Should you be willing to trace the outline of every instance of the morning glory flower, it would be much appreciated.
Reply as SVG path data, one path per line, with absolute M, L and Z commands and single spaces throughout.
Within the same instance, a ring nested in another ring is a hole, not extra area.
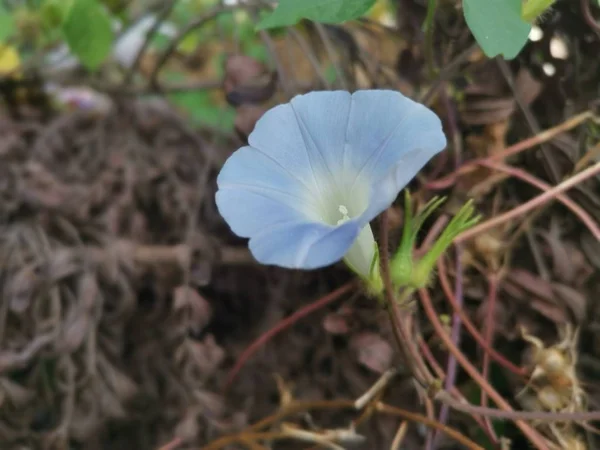
M 342 259 L 364 279 L 370 279 L 375 271 L 379 274 L 377 248 L 369 222 L 395 202 L 398 194 L 426 163 L 447 145 L 439 118 L 432 111 L 397 92 L 388 90 L 362 90 L 351 94 L 344 91 L 319 91 L 297 96 L 288 103 L 274 107 L 263 115 L 248 138 L 248 145 L 234 152 L 225 163 L 217 179 L 218 187 L 216 201 L 219 211 L 235 234 L 249 239 L 250 251 L 258 262 L 287 268 L 314 269 L 329 265 Z

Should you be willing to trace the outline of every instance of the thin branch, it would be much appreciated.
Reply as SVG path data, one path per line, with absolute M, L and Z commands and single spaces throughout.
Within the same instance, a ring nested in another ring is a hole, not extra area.
M 452 185 L 461 176 L 473 172 L 482 161 L 493 161 L 502 160 L 510 157 L 548 141 L 565 132 L 570 130 L 588 120 L 592 120 L 597 121 L 598 119 L 592 111 L 586 111 L 575 116 L 556 126 L 546 130 L 530 138 L 526 139 L 508 147 L 503 151 L 484 158 L 480 158 L 474 159 L 464 164 L 457 170 L 442 178 L 425 183 L 427 188 L 436 190 L 445 189 Z
M 480 161 L 481 165 L 489 168 L 504 172 L 522 180 L 543 190 L 546 191 L 552 188 L 551 186 L 538 179 L 524 170 L 506 165 L 498 162 L 488 161 Z M 580 206 L 564 194 L 557 194 L 556 199 L 573 212 L 584 224 L 589 230 L 593 236 L 600 240 L 600 227 L 590 215 Z
M 238 434 L 222 437 L 205 446 L 202 450 L 218 450 L 226 445 L 251 439 L 255 440 L 272 439 L 289 439 L 290 435 L 280 432 L 260 432 L 265 428 L 280 421 L 289 416 L 302 412 L 314 410 L 346 410 L 354 408 L 354 400 L 339 399 L 339 400 L 304 401 L 294 401 L 284 409 L 264 419 Z M 443 425 L 420 414 L 408 411 L 378 402 L 374 407 L 377 412 L 398 417 L 415 422 L 440 430 L 469 449 L 476 450 L 483 450 L 480 446 L 452 428 Z
M 584 19 L 589 26 L 598 34 L 600 34 L 600 23 L 597 22 L 593 16 L 592 13 L 590 4 L 592 0 L 581 0 L 581 8 Z
M 450 100 L 447 90 L 445 84 L 440 96 L 447 112 L 449 128 L 449 134 L 452 140 L 455 154 L 455 169 L 459 166 L 462 160 L 462 136 L 458 129 L 458 125 L 455 108 Z M 455 247 L 455 262 L 456 272 L 454 296 L 457 302 L 458 310 L 462 310 L 463 300 L 463 277 L 462 256 L 463 250 L 462 245 L 458 244 Z M 449 391 L 455 386 L 457 371 L 457 361 L 451 353 L 448 358 L 444 383 L 445 391 Z M 460 346 L 460 341 L 462 325 L 461 315 L 455 310 L 452 315 L 451 338 L 457 347 Z M 439 421 L 443 424 L 447 423 L 449 412 L 447 405 L 442 405 L 439 415 Z M 432 443 L 432 447 L 425 447 L 429 450 L 437 447 L 439 435 L 436 435 Z M 435 8 L 435 3 L 430 1 L 429 8 Z
M 454 409 L 472 415 L 477 415 L 486 416 L 491 418 L 506 419 L 518 421 L 532 421 L 552 423 L 553 422 L 575 422 L 600 421 L 600 411 L 551 412 L 504 410 L 479 406 L 463 402 L 458 402 L 445 391 L 441 391 L 437 394 L 436 399 L 442 402 L 447 403 Z
M 322 41 L 326 52 L 336 72 L 336 74 L 340 82 L 340 87 L 345 90 L 348 89 L 349 84 L 337 60 L 334 46 L 325 26 L 315 21 L 314 25 L 320 38 Z
M 464 325 L 474 339 L 482 348 L 482 350 L 498 363 L 518 376 L 525 377 L 527 372 L 526 370 L 515 365 L 487 344 L 485 340 L 475 326 L 455 299 L 451 289 L 447 274 L 445 263 L 441 257 L 437 263 L 438 272 L 438 276 L 443 290 L 454 311 L 461 316 Z
M 139 49 L 131 66 L 125 76 L 122 85 L 127 86 L 138 69 L 142 58 L 149 46 L 152 39 L 170 14 L 178 0 L 168 0 L 166 5 L 158 16 L 156 20 L 145 36 L 145 39 L 142 45 Z
M 434 328 L 438 337 L 440 337 L 448 350 L 453 353 L 459 363 L 471 377 L 482 389 L 486 391 L 490 398 L 504 411 L 514 413 L 508 402 L 490 385 L 470 362 L 466 356 L 457 348 L 447 334 L 443 326 L 440 322 L 436 312 L 433 306 L 427 289 L 420 289 L 419 292 L 422 304 L 426 314 Z M 519 427 L 525 436 L 540 449 L 548 450 L 548 446 L 542 436 L 528 424 L 521 420 L 515 420 L 515 424 Z M 444 391 L 440 391 L 438 398 L 443 395 Z M 448 394 L 453 403 L 457 403 Z
M 315 72 L 320 81 L 327 90 L 331 90 L 331 85 L 327 79 L 321 67 L 319 62 L 316 57 L 309 44 L 302 34 L 295 29 L 294 27 L 290 27 L 288 31 L 290 35 L 297 43 L 300 48 L 304 53 Z
M 454 77 L 464 63 L 468 62 L 473 53 L 479 50 L 478 44 L 474 44 L 462 52 L 440 71 L 435 81 L 426 93 L 420 98 L 419 102 L 427 105 L 431 104 L 435 96 L 444 83 L 446 81 Z
M 486 307 L 487 307 L 484 326 L 485 330 L 485 341 L 488 348 L 492 348 L 494 339 L 495 323 L 494 316 L 499 286 L 499 275 L 494 273 L 489 276 L 488 297 Z M 484 378 L 488 379 L 489 375 L 490 360 L 490 356 L 489 352 L 484 352 L 482 366 L 482 374 Z M 497 437 L 489 417 L 484 418 L 489 433 L 495 437 L 493 438 L 497 441 Z M 481 407 L 487 407 L 487 393 L 483 390 L 481 393 Z
M 377 411 L 402 417 L 404 419 L 424 424 L 429 427 L 443 432 L 457 441 L 469 449 L 478 450 L 482 450 L 484 449 L 455 430 L 435 420 L 432 420 L 424 416 L 391 406 L 379 402 L 376 406 Z
M 174 38 L 158 60 L 149 78 L 150 86 L 158 86 L 158 76 L 161 70 L 168 60 L 176 51 L 181 42 L 192 32 L 200 28 L 211 21 L 215 20 L 219 15 L 225 12 L 230 12 L 240 7 L 236 5 L 219 5 L 212 8 L 190 23 L 180 31 L 178 35 Z
M 515 84 L 514 78 L 510 68 L 505 60 L 501 57 L 496 57 L 496 62 L 508 85 L 512 92 L 514 99 L 522 113 L 532 133 L 536 135 L 542 131 L 535 117 L 522 98 Z M 544 142 L 540 146 L 542 157 L 542 161 L 546 164 L 552 180 L 555 183 L 560 180 L 560 173 L 556 161 L 552 157 L 552 153 Z
M 477 235 L 494 228 L 499 225 L 518 217 L 538 207 L 555 198 L 559 194 L 573 187 L 587 179 L 600 174 L 600 161 L 594 165 L 572 177 L 566 180 L 542 194 L 523 204 L 503 214 L 490 219 L 464 232 L 457 237 L 455 242 L 463 242 Z M 595 237 L 600 239 L 600 235 Z
M 277 323 L 276 325 L 250 344 L 238 359 L 236 363 L 229 373 L 226 380 L 224 389 L 227 390 L 230 386 L 250 357 L 255 354 L 257 350 L 279 333 L 288 328 L 299 320 L 339 299 L 340 297 L 358 286 L 358 282 L 349 282 L 321 298 L 314 302 L 302 308 L 286 318 Z

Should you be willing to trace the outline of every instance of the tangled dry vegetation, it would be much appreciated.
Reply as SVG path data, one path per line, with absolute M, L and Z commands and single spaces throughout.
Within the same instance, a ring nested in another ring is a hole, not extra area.
M 432 57 L 423 46 L 420 28 L 427 2 L 403 0 L 398 33 L 370 24 L 290 30 L 283 39 L 261 35 L 272 52 L 272 69 L 238 53 L 226 59 L 225 78 L 212 84 L 216 96 L 236 107 L 236 136 L 218 136 L 211 130 L 198 132 L 161 100 L 137 100 L 138 91 L 161 91 L 156 63 L 162 55 L 144 58 L 140 70 L 151 81 L 142 88 L 106 87 L 113 101 L 109 110 L 16 115 L 9 107 L 0 117 L 0 441 L 2 449 L 152 449 L 169 442 L 192 449 L 241 430 L 295 399 L 306 401 L 358 398 L 392 367 L 401 368 L 385 393 L 385 402 L 423 413 L 422 399 L 393 346 L 393 334 L 385 312 L 357 291 L 331 302 L 272 337 L 242 368 L 232 384 L 227 376 L 249 344 L 294 312 L 347 282 L 349 274 L 337 267 L 309 274 L 256 266 L 219 217 L 214 204 L 215 177 L 226 156 L 241 144 L 266 107 L 302 90 L 324 88 L 391 87 L 424 100 L 443 117 L 451 149 L 410 186 L 416 198 L 425 201 L 435 192 L 450 196 L 445 214 L 470 197 L 487 219 L 504 214 L 597 160 L 600 129 L 589 120 L 574 122 L 542 144 L 506 159 L 506 147 L 587 112 L 590 118 L 599 106 L 600 62 L 597 57 L 598 36 L 574 2 L 558 1 L 553 16 L 545 21 L 543 40 L 530 44 L 514 64 L 482 58 L 455 8 L 441 1 Z M 535 411 L 599 410 L 600 338 L 600 244 L 581 217 L 600 221 L 600 180 L 596 175 L 568 192 L 583 214 L 575 214 L 565 201 L 548 203 L 462 243 L 460 254 L 448 256 L 438 267 L 439 281 L 430 289 L 434 305 L 447 318 L 456 313 L 452 305 L 461 302 L 463 327 L 444 325 L 469 359 L 513 406 Z M 555 448 L 595 448 L 594 428 L 571 422 L 566 424 L 532 423 Z M 527 446 L 510 421 L 491 424 L 452 412 L 447 424 L 474 440 L 497 435 L 513 439 L 513 449 Z M 400 435 L 397 418 L 386 416 L 361 424 L 359 448 L 387 448 Z M 344 407 L 293 417 L 297 426 L 316 431 L 346 429 L 355 415 Z M 447 371 L 447 347 L 417 306 L 417 331 L 432 360 Z M 404 448 L 420 448 L 432 438 L 425 427 L 401 425 Z M 482 389 L 460 370 L 452 385 L 474 404 L 480 400 Z M 552 37 L 564 39 L 570 55 L 559 60 L 550 53 Z M 392 240 L 401 227 L 401 209 L 389 211 Z M 513 366 L 510 371 L 481 348 L 492 348 Z M 456 448 L 453 440 L 439 434 L 437 447 Z M 455 166 L 477 158 L 481 163 L 461 172 Z M 543 69 L 549 61 L 557 72 L 549 77 Z M 570 323 L 578 332 L 559 337 Z M 337 74 L 333 82 L 324 73 L 326 66 Z M 267 448 L 255 443 L 247 448 Z

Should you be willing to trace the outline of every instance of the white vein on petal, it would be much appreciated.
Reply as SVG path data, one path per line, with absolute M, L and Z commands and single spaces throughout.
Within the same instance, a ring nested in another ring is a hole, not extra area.
M 248 192 L 252 192 L 296 210 L 306 215 L 306 211 L 294 208 L 289 204 L 281 202 L 280 199 L 268 195 L 269 192 L 290 198 L 290 199 L 301 203 L 310 208 L 313 212 L 318 212 L 318 207 L 305 198 L 271 186 L 245 183 L 225 183 L 220 186 L 219 190 L 238 190 Z
M 346 168 L 347 164 L 346 159 L 347 148 L 349 147 L 349 142 L 348 137 L 350 126 L 350 120 L 352 116 L 352 112 L 355 101 L 354 95 L 350 95 L 350 104 L 348 110 L 347 120 L 346 123 L 344 141 L 344 145 L 342 155 L 342 170 L 345 178 L 346 172 Z
M 282 228 L 291 228 L 298 225 L 309 225 L 318 226 L 322 225 L 326 227 L 336 228 L 327 225 L 320 222 L 316 222 L 308 220 L 304 221 L 304 220 L 293 219 L 291 220 L 281 220 L 277 222 L 272 223 L 262 229 L 251 237 L 250 240 L 257 240 L 261 239 L 265 235 L 273 233 L 273 231 Z
M 391 176 L 395 176 L 399 166 L 409 159 L 413 157 L 417 153 L 418 153 L 424 150 L 421 148 L 414 148 L 406 153 L 398 159 L 396 163 L 388 170 L 386 174 L 382 179 L 385 179 Z M 374 213 L 367 208 L 360 217 L 361 221 L 366 223 L 370 222 L 373 218 L 382 212 L 379 210 Z M 422 134 L 437 134 L 437 131 L 430 131 Z M 372 217 L 365 217 L 366 213 L 371 213 L 368 215 Z M 375 190 L 370 193 L 372 194 L 378 192 Z M 378 183 L 382 180 L 377 180 Z M 400 191 L 401 189 L 404 187 L 400 187 Z M 385 210 L 387 207 L 382 209 Z
M 219 187 L 219 190 L 224 192 L 229 191 L 234 191 L 249 192 L 279 204 L 284 208 L 290 209 L 295 211 L 305 217 L 307 222 L 314 220 L 308 216 L 307 211 L 301 209 L 297 207 L 292 204 L 286 203 L 279 198 L 274 197 L 269 195 L 263 191 L 268 191 L 271 189 L 265 187 L 246 185 L 240 184 L 240 186 L 245 186 L 241 189 L 238 189 L 235 184 L 231 184 L 233 185 Z M 314 209 L 314 205 L 310 207 Z
M 255 146 L 248 146 L 247 148 L 254 150 L 263 155 L 267 158 L 272 161 L 284 171 L 292 178 L 296 180 L 306 188 L 308 192 L 313 192 L 311 187 L 303 180 L 286 167 L 280 162 L 272 156 L 266 151 L 259 148 Z M 314 172 L 311 166 L 311 171 L 314 179 Z M 316 179 L 315 182 L 316 185 Z M 317 187 L 318 190 L 318 186 Z
M 324 191 L 319 184 L 317 176 L 313 166 L 313 162 L 311 158 L 311 153 L 307 144 L 307 139 L 303 129 L 306 129 L 307 132 L 321 158 L 323 165 L 329 172 L 331 176 L 333 181 L 335 182 L 335 178 L 330 168 L 326 162 L 324 158 L 320 148 L 316 144 L 313 137 L 311 136 L 307 126 L 306 126 L 297 112 L 292 100 L 289 104 L 296 118 L 298 126 L 304 145 L 307 156 L 315 182 L 316 187 L 319 193 L 323 193 Z
M 406 114 L 396 125 L 392 130 L 386 137 L 379 147 L 372 152 L 358 172 L 354 182 L 350 190 L 351 193 L 355 186 L 357 181 L 368 166 L 373 160 L 378 161 L 387 146 L 392 138 L 406 121 L 411 114 Z M 422 111 L 418 111 L 417 114 L 421 112 Z

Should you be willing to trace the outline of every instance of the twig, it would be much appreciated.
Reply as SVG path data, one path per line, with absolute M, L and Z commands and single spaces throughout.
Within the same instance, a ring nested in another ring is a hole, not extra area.
M 268 417 L 253 425 L 246 430 L 238 434 L 222 437 L 212 442 L 203 448 L 203 450 L 217 450 L 227 445 L 244 440 L 253 439 L 257 440 L 268 439 L 289 439 L 290 436 L 284 432 L 259 432 L 263 429 L 284 419 L 284 418 L 301 412 L 315 410 L 341 410 L 354 409 L 354 400 L 337 399 L 337 400 L 305 401 L 294 401 L 284 409 Z M 482 450 L 482 448 L 459 432 L 417 413 L 411 412 L 379 402 L 375 406 L 375 410 L 383 414 L 399 417 L 437 429 L 445 433 L 469 449 L 478 450 Z
M 396 375 L 397 371 L 394 369 L 388 369 L 368 390 L 368 391 L 355 401 L 355 408 L 359 410 L 363 409 L 372 399 L 384 389 L 392 378 Z
M 445 189 L 452 185 L 458 177 L 473 172 L 482 161 L 495 161 L 504 159 L 517 154 L 534 147 L 544 142 L 546 142 L 588 120 L 598 120 L 592 111 L 586 111 L 575 116 L 556 126 L 546 130 L 530 138 L 526 139 L 508 147 L 503 151 L 484 158 L 480 158 L 474 159 L 464 164 L 457 170 L 442 178 L 425 183 L 428 189 Z
M 524 170 L 506 165 L 499 162 L 487 161 L 480 161 L 480 165 L 506 173 L 520 179 L 545 191 L 551 189 L 551 186 L 533 176 Z M 573 212 L 584 224 L 597 239 L 600 239 L 600 227 L 588 213 L 583 208 L 573 201 L 566 194 L 557 194 L 556 199 Z
M 228 390 L 232 383 L 239 373 L 242 368 L 250 357 L 255 354 L 257 350 L 279 333 L 288 328 L 299 320 L 337 300 L 346 293 L 358 287 L 358 281 L 349 282 L 321 298 L 314 302 L 302 308 L 286 318 L 277 323 L 274 327 L 269 330 L 249 345 L 239 358 L 234 366 L 230 371 L 225 382 L 224 390 Z
M 433 42 L 435 23 L 435 14 L 437 10 L 438 0 L 428 0 L 426 17 L 424 22 L 425 34 L 424 52 L 425 52 L 429 75 L 432 79 L 435 74 L 434 49 Z
M 290 27 L 288 31 L 291 37 L 297 42 L 299 47 L 303 51 L 314 70 L 317 76 L 325 88 L 325 89 L 330 90 L 331 86 L 317 59 L 311 49 L 310 46 L 302 34 L 295 29 L 294 27 Z
M 465 327 L 476 341 L 482 348 L 482 350 L 498 363 L 518 376 L 525 377 L 527 373 L 526 370 L 515 365 L 488 345 L 483 337 L 469 318 L 464 311 L 464 309 L 460 308 L 452 292 L 448 278 L 445 263 L 442 258 L 440 258 L 437 265 L 438 271 L 438 276 L 443 290 L 454 311 L 460 315 Z
M 180 437 L 176 437 L 168 443 L 160 447 L 158 450 L 174 450 L 180 445 L 184 442 L 183 441 Z
M 158 60 L 149 78 L 150 85 L 156 87 L 158 86 L 158 75 L 161 70 L 168 60 L 175 52 L 180 43 L 192 32 L 209 22 L 216 19 L 220 14 L 234 10 L 240 6 L 234 5 L 227 5 L 221 4 L 212 8 L 190 23 L 180 31 L 178 35 L 174 38 Z
M 506 419 L 520 421 L 534 421 L 550 423 L 555 422 L 575 422 L 600 421 L 600 411 L 551 412 L 504 410 L 478 406 L 463 402 L 458 402 L 445 391 L 441 391 L 437 394 L 436 399 L 442 402 L 447 403 L 454 409 L 461 411 L 470 415 L 478 415 L 501 419 Z
M 600 162 L 564 181 L 558 185 L 548 190 L 544 193 L 521 205 L 499 216 L 490 219 L 468 230 L 461 234 L 456 238 L 455 242 L 462 242 L 506 222 L 526 213 L 547 202 L 555 198 L 559 194 L 569 189 L 587 179 L 600 173 Z M 600 239 L 600 235 L 596 235 L 596 238 Z
M 421 350 L 430 366 L 432 367 L 439 379 L 443 380 L 445 377 L 443 370 L 437 362 L 433 356 L 432 352 L 422 338 L 419 338 L 419 343 Z M 489 434 L 484 422 L 480 416 L 476 415 L 472 415 L 471 417 L 481 428 L 488 436 L 493 443 L 495 438 Z M 459 401 L 466 404 L 466 400 L 462 393 L 454 386 L 450 392 Z
M 478 445 L 453 429 L 434 420 L 429 419 L 419 414 L 414 413 L 381 403 L 376 404 L 377 411 L 399 416 L 407 420 L 421 423 L 435 429 L 443 432 L 465 446 L 469 449 L 480 450 L 484 449 Z
M 458 127 L 455 111 L 449 97 L 446 85 L 441 92 L 441 98 L 447 112 L 449 127 L 449 134 L 452 140 L 455 153 L 455 168 L 460 165 L 462 158 L 462 142 Z M 462 245 L 458 244 L 455 247 L 455 262 L 456 272 L 454 298 L 455 298 L 458 306 L 458 310 L 462 310 L 463 302 L 463 278 L 462 255 L 463 250 Z M 454 386 L 456 381 L 457 367 L 456 359 L 450 354 L 447 361 L 446 376 L 444 383 L 445 390 L 450 391 Z M 451 339 L 458 348 L 460 345 L 460 340 L 462 324 L 460 313 L 453 311 L 452 318 Z M 448 419 L 449 410 L 447 405 L 442 405 L 439 415 L 439 422 L 445 425 Z M 429 450 L 438 446 L 438 434 L 433 438 L 432 447 L 425 447 Z M 432 8 L 432 2 L 428 5 Z
M 105 93 L 110 96 L 137 96 L 151 94 L 173 94 L 183 92 L 210 90 L 222 88 L 222 80 L 212 79 L 214 80 L 204 80 L 200 81 L 176 83 L 165 85 L 131 86 L 122 85 L 118 86 L 92 81 L 87 84 L 95 90 Z M 75 83 L 68 83 L 63 84 L 68 86 Z
M 581 0 L 581 8 L 584 19 L 589 26 L 598 34 L 600 34 L 600 24 L 593 17 L 590 4 L 592 0 Z
M 424 104 L 429 105 L 445 81 L 451 79 L 458 71 L 461 65 L 467 62 L 474 52 L 479 50 L 478 44 L 474 44 L 462 52 L 440 71 L 435 81 L 426 93 L 421 97 L 419 101 Z
M 349 88 L 348 82 L 336 58 L 336 53 L 331 39 L 326 29 L 321 23 L 315 22 L 314 25 L 323 43 L 326 52 L 336 72 L 336 74 L 340 82 L 340 87 L 345 90 Z
M 484 325 L 485 331 L 485 341 L 489 349 L 493 347 L 494 325 L 494 315 L 499 285 L 499 275 L 494 273 L 489 276 L 489 284 L 488 289 L 489 291 Z M 482 366 L 482 374 L 485 379 L 488 379 L 490 362 L 490 354 L 484 350 Z M 496 434 L 489 418 L 487 415 L 484 419 L 489 433 L 497 440 Z M 487 407 L 487 393 L 482 390 L 481 395 L 481 407 Z
M 241 433 L 222 437 L 210 443 L 206 446 L 202 447 L 202 450 L 217 450 L 234 443 L 249 441 L 269 440 L 272 441 L 286 439 L 290 438 L 287 432 L 277 432 L 271 431 L 269 432 Z
M 439 320 L 436 312 L 432 304 L 428 291 L 420 288 L 419 293 L 424 310 L 435 330 L 437 335 L 441 338 L 443 342 L 449 351 L 454 354 L 458 362 L 478 385 L 480 386 L 482 390 L 486 390 L 490 398 L 503 410 L 507 412 L 514 412 L 508 403 L 482 376 L 459 349 L 454 344 L 447 334 Z M 515 420 L 515 424 L 519 427 L 525 436 L 540 449 L 548 450 L 548 447 L 540 434 L 529 425 L 521 420 Z M 437 393 L 438 397 L 443 394 Z M 451 402 L 455 403 L 453 398 Z
M 291 96 L 293 92 L 289 82 L 286 70 L 277 55 L 277 51 L 276 46 L 273 40 L 269 34 L 264 30 L 259 30 L 259 35 L 264 43 L 266 48 L 275 67 L 277 74 L 278 79 L 284 92 L 287 96 Z M 256 20 L 258 19 L 258 15 L 254 12 L 251 14 L 253 14 Z
M 131 66 L 125 76 L 122 85 L 127 86 L 138 69 L 142 58 L 150 44 L 153 37 L 170 14 L 177 1 L 178 0 L 168 0 L 168 1 L 163 10 L 158 16 L 156 20 L 145 36 L 145 39 L 142 45 L 139 49 Z
M 503 58 L 498 56 L 496 58 L 496 62 L 508 85 L 512 92 L 514 99 L 522 113 L 532 133 L 536 135 L 540 133 L 540 127 L 534 115 L 522 99 L 515 84 L 513 75 L 507 63 Z M 547 166 L 550 173 L 551 179 L 554 183 L 558 182 L 560 179 L 560 173 L 556 161 L 552 157 L 550 150 L 545 144 L 541 144 L 540 147 L 543 161 Z
M 400 450 L 400 448 L 408 430 L 408 421 L 402 421 L 398 429 L 390 447 L 390 450 Z

